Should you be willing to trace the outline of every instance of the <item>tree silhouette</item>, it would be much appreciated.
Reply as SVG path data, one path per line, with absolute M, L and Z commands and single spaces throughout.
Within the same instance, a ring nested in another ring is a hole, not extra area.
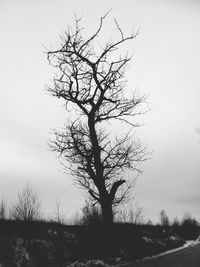
M 115 57 L 117 51 L 122 44 L 132 40 L 137 36 L 137 32 L 126 37 L 115 19 L 115 24 L 120 38 L 114 42 L 108 42 L 102 47 L 98 46 L 99 36 L 102 29 L 104 20 L 108 13 L 100 19 L 100 24 L 96 32 L 90 37 L 85 39 L 84 29 L 80 26 L 81 19 L 75 18 L 75 25 L 66 32 L 61 38 L 61 44 L 59 50 L 48 51 L 48 60 L 57 70 L 53 84 L 47 90 L 54 96 L 65 100 L 65 108 L 70 115 L 64 129 L 59 131 L 55 131 L 55 138 L 50 141 L 50 145 L 53 150 L 59 153 L 61 162 L 66 170 L 70 171 L 77 185 L 87 190 L 92 199 L 101 206 L 103 221 L 108 224 L 113 222 L 113 207 L 121 202 L 135 183 L 136 175 L 130 177 L 124 180 L 127 170 L 131 170 L 138 174 L 141 171 L 138 165 L 146 159 L 146 149 L 134 135 L 132 131 L 139 124 L 133 120 L 137 115 L 141 115 L 145 112 L 142 105 L 145 101 L 145 96 L 139 97 L 135 91 L 131 95 L 125 92 L 126 84 L 125 71 L 131 59 L 128 55 Z M 110 124 L 117 121 L 121 123 L 120 127 L 124 129 L 123 123 L 127 125 L 126 129 L 127 131 L 120 135 L 120 131 L 113 133 Z
M 160 222 L 162 226 L 168 226 L 169 224 L 169 219 L 165 211 L 166 210 L 161 210 L 160 215 Z
M 0 205 L 0 219 L 6 219 L 7 215 L 7 208 L 6 201 L 2 198 Z
M 21 220 L 28 221 L 32 221 L 37 220 L 40 218 L 41 214 L 41 203 L 37 194 L 33 189 L 29 183 L 27 183 L 27 185 L 19 192 L 18 193 L 18 199 L 17 203 L 13 204 L 11 208 L 10 214 L 11 218 Z

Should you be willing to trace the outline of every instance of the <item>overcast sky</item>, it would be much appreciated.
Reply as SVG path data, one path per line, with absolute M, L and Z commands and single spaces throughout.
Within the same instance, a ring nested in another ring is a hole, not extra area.
M 53 73 L 46 59 L 45 48 L 57 47 L 59 37 L 68 25 L 72 25 L 74 13 L 83 16 L 83 25 L 88 35 L 94 31 L 98 25 L 98 19 L 107 11 L 112 8 L 111 12 L 104 28 L 104 37 L 115 39 L 113 17 L 117 19 L 125 33 L 139 29 L 139 36 L 126 47 L 134 56 L 127 74 L 129 90 L 136 88 L 142 93 L 149 96 L 148 100 L 151 111 L 142 118 L 143 127 L 137 130 L 136 135 L 149 147 L 149 151 L 153 151 L 152 158 L 143 165 L 144 172 L 138 180 L 137 186 L 134 191 L 135 198 L 144 206 L 146 218 L 158 220 L 158 215 L 161 209 L 165 209 L 170 218 L 176 216 L 181 217 L 187 210 L 193 216 L 200 220 L 200 135 L 195 131 L 200 125 L 200 1 L 196 0 L 125 0 L 121 1 L 63 0 L 0 0 L 0 176 L 0 198 L 4 197 L 8 203 L 15 201 L 18 191 L 29 181 L 38 192 L 42 200 L 43 208 L 48 215 L 57 199 L 60 201 L 64 210 L 69 214 L 79 210 L 82 206 L 84 197 L 83 192 L 74 187 L 73 182 L 69 176 L 64 173 L 54 153 L 49 150 L 47 143 L 51 130 L 62 126 L 66 118 L 66 114 L 62 102 L 48 95 L 44 86 L 49 83 L 53 77 Z

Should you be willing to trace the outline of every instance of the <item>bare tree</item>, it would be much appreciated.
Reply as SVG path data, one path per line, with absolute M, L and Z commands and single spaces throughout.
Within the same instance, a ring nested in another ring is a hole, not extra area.
M 182 226 L 187 227 L 197 227 L 199 224 L 196 219 L 191 217 L 190 213 L 186 212 L 185 213 L 182 219 L 181 224 Z
M 128 210 L 128 216 L 129 222 L 133 223 L 134 224 L 141 224 L 143 222 L 144 218 L 144 208 L 138 203 L 140 202 L 136 202 L 135 205 L 131 204 L 129 205 Z
M 117 216 L 114 217 L 116 217 L 116 221 L 122 223 L 127 223 L 128 221 L 128 210 L 124 208 L 120 209 L 117 213 Z
M 142 105 L 145 101 L 145 96 L 140 97 L 135 92 L 131 94 L 126 91 L 126 84 L 125 71 L 131 59 L 128 55 L 116 57 L 116 53 L 122 44 L 135 39 L 138 33 L 135 33 L 125 36 L 117 21 L 115 19 L 115 25 L 119 34 L 119 39 L 114 42 L 109 41 L 104 45 L 98 46 L 99 37 L 106 15 L 100 19 L 100 24 L 96 32 L 91 36 L 85 39 L 84 29 L 80 25 L 81 20 L 75 17 L 75 25 L 66 32 L 61 39 L 61 44 L 59 49 L 47 52 L 49 62 L 57 69 L 57 73 L 54 79 L 53 85 L 47 89 L 54 96 L 64 100 L 66 109 L 70 115 L 64 129 L 59 131 L 55 131 L 55 137 L 50 143 L 52 150 L 58 152 L 64 168 L 70 172 L 74 179 L 76 184 L 87 190 L 92 200 L 101 206 L 103 219 L 104 223 L 113 223 L 113 207 L 123 201 L 134 184 L 137 174 L 142 172 L 138 165 L 146 159 L 146 149 L 139 140 L 134 137 L 133 131 L 138 124 L 134 119 L 136 115 L 140 115 L 145 112 Z M 123 123 L 131 128 L 121 134 L 121 136 L 119 131 L 112 134 L 111 121 L 121 122 L 120 129 L 124 128 Z M 134 171 L 135 175 L 129 174 L 129 179 L 125 177 L 128 171 Z M 109 130 L 105 128 L 108 126 Z
M 58 201 L 56 201 L 53 213 L 53 218 L 57 223 L 62 224 L 64 223 L 65 219 L 65 215 L 62 209 L 61 208 L 61 203 Z
M 7 215 L 7 207 L 6 202 L 3 198 L 1 201 L 0 208 L 0 219 L 6 219 Z
M 82 225 L 82 217 L 80 213 L 79 212 L 75 212 L 77 213 L 73 214 L 69 222 L 70 224 L 75 225 Z
M 166 210 L 161 210 L 160 215 L 160 221 L 161 225 L 166 226 L 170 225 L 169 224 L 169 219 L 165 211 Z
M 30 221 L 40 219 L 41 205 L 39 198 L 37 194 L 32 188 L 30 185 L 31 184 L 27 184 L 22 191 L 18 193 L 18 200 L 16 204 L 13 204 L 11 209 L 10 214 L 11 218 L 16 219 L 27 221 Z
M 134 203 L 136 204 L 130 203 L 126 208 L 124 207 L 118 211 L 117 217 L 116 220 L 122 223 L 126 223 L 141 224 L 143 222 L 144 218 L 144 209 L 139 203 L 139 202 Z

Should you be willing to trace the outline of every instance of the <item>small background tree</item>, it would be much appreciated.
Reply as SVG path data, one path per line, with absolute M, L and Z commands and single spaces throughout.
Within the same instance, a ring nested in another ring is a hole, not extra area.
M 136 202 L 135 205 L 131 204 L 131 206 L 130 204 L 128 209 L 129 217 L 129 222 L 133 223 L 134 224 L 139 224 L 143 223 L 144 219 L 144 208 L 138 203 L 140 202 Z
M 28 183 L 18 194 L 18 198 L 17 203 L 12 205 L 10 212 L 10 215 L 12 219 L 16 219 L 20 220 L 29 221 L 37 220 L 40 218 L 41 212 L 41 203 L 37 194 L 32 188 L 30 184 Z
M 6 219 L 7 217 L 7 207 L 5 199 L 2 198 L 0 205 L 0 219 Z
M 185 213 L 181 222 L 182 230 L 182 234 L 184 238 L 189 239 L 194 239 L 198 237 L 199 233 L 199 225 L 198 221 L 194 218 L 193 219 L 189 213 Z
M 160 224 L 163 226 L 169 226 L 169 219 L 165 211 L 166 210 L 161 210 L 160 215 Z
M 61 208 L 61 203 L 57 200 L 55 204 L 52 216 L 51 216 L 53 220 L 54 221 L 60 224 L 63 224 L 65 221 L 65 214 Z
M 144 208 L 138 203 L 140 202 L 135 202 L 137 203 L 130 203 L 127 207 L 123 207 L 118 211 L 116 220 L 119 222 L 124 223 L 129 223 L 136 224 L 136 225 L 140 224 L 144 222 Z

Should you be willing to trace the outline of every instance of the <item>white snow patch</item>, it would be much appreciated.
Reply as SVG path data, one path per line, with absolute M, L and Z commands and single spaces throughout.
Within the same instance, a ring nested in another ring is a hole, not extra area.
M 70 265 L 69 267 L 96 267 L 94 266 L 101 267 L 109 267 L 109 265 L 105 264 L 106 263 L 102 260 L 90 260 L 86 262 L 80 262 L 79 260 L 75 262 Z

